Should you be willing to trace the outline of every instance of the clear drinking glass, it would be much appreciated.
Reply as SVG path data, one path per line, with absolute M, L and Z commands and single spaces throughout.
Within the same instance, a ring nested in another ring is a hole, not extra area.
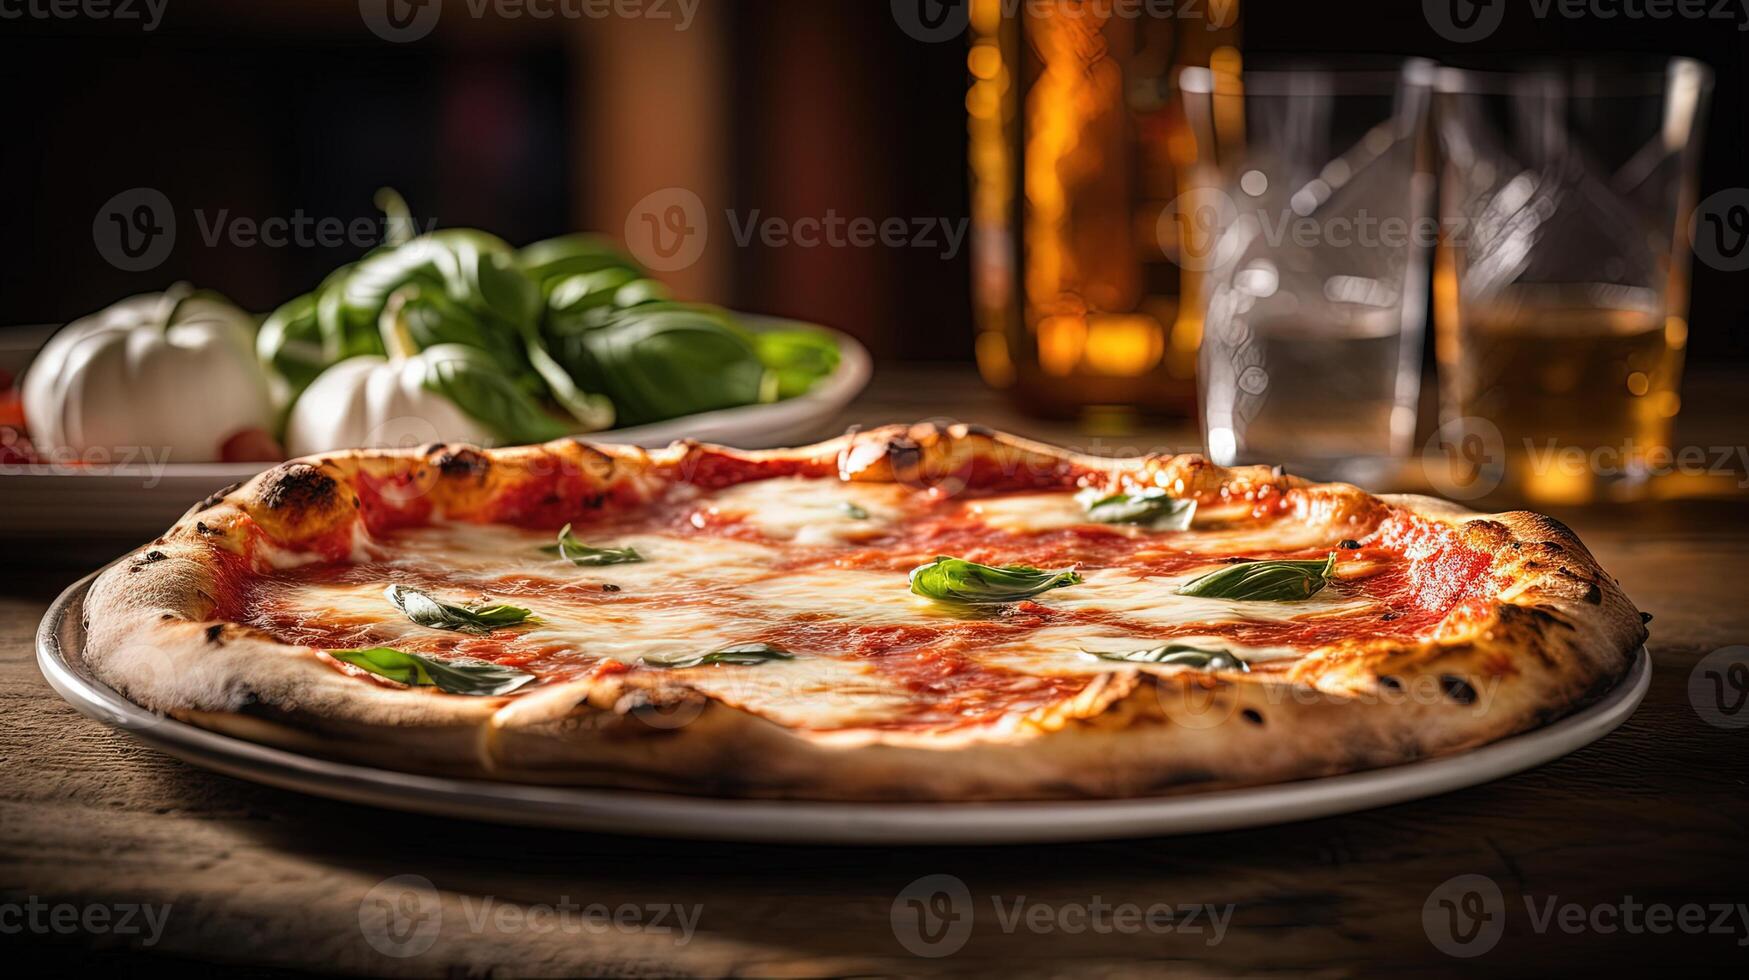
M 1431 212 L 1433 180 L 1427 122 L 1434 65 L 1417 59 L 1385 71 L 1301 69 L 1230 74 L 1187 70 L 1180 80 L 1196 141 L 1196 187 L 1179 201 L 1181 247 L 1208 268 L 1199 374 L 1204 435 L 1210 456 L 1219 463 L 1285 461 L 1301 472 L 1361 480 L 1408 451 L 1413 442 L 1424 324 L 1427 250 L 1437 236 Z
M 1440 69 L 1436 78 L 1435 115 L 1443 159 L 1441 241 L 1435 263 L 1434 297 L 1443 440 L 1471 448 L 1451 453 L 1453 460 L 1493 468 L 1514 492 L 1537 502 L 1582 502 L 1603 486 L 1630 487 L 1641 483 L 1668 446 L 1687 331 L 1689 223 L 1694 204 L 1701 124 L 1711 83 L 1709 69 L 1690 59 L 1675 59 L 1646 71 L 1581 65 L 1508 75 Z

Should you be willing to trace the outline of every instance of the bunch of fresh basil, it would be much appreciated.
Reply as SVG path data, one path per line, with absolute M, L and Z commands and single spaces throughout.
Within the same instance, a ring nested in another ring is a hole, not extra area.
M 405 206 L 390 193 L 382 201 L 400 235 L 271 313 L 258 335 L 258 354 L 275 381 L 278 396 L 286 410 L 323 372 L 349 357 L 387 354 L 380 326 L 393 297 L 398 336 L 420 352 L 439 345 L 462 345 L 484 356 L 446 360 L 447 372 L 488 372 L 493 378 L 459 379 L 472 387 L 510 394 L 456 406 L 492 431 L 531 431 L 517 420 L 480 417 L 502 408 L 526 420 L 531 409 L 549 415 L 563 431 L 582 432 L 655 422 L 704 411 L 800 396 L 839 366 L 837 344 L 823 332 L 807 328 L 749 331 L 721 308 L 673 301 L 664 285 L 648 277 L 635 261 L 596 235 L 570 235 L 516 249 L 491 234 L 472 229 L 444 229 L 409 238 Z M 424 387 L 441 395 L 457 386 L 458 378 L 431 378 Z

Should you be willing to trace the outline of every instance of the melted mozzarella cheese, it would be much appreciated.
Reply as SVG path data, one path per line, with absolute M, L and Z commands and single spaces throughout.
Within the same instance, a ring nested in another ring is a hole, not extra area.
M 1011 640 L 990 645 L 975 652 L 974 656 L 981 662 L 1028 673 L 1059 674 L 1090 674 L 1137 669 L 1170 670 L 1197 669 L 1182 666 L 1152 665 L 1105 659 L 1094 655 L 1093 651 L 1118 653 L 1149 649 L 1162 645 L 1162 638 L 1145 634 L 1068 626 L 1053 626 L 1037 630 Z M 1297 657 L 1303 652 L 1283 647 L 1240 644 L 1226 637 L 1175 635 L 1169 641 L 1215 650 L 1223 650 L 1250 663 Z
M 822 729 L 873 725 L 932 705 L 904 680 L 904 671 L 929 659 L 877 648 L 853 627 L 918 627 L 908 645 L 947 644 L 978 665 L 1030 675 L 1090 675 L 1139 666 L 1090 656 L 1086 650 L 1126 651 L 1156 647 L 1170 630 L 1176 640 L 1223 649 L 1249 661 L 1298 656 L 1293 649 L 1249 646 L 1195 632 L 1195 626 L 1358 613 L 1372 604 L 1327 591 L 1302 602 L 1240 602 L 1179 596 L 1175 590 L 1196 573 L 1165 576 L 1118 567 L 1083 570 L 1084 583 L 1040 594 L 1034 601 L 1060 614 L 1055 622 L 1019 617 L 1011 624 L 994 608 L 938 603 L 910 593 L 905 571 L 837 566 L 823 547 L 903 531 L 907 515 L 920 510 L 903 486 L 785 478 L 744 484 L 686 501 L 687 507 L 754 528 L 767 540 L 754 541 L 701 531 L 576 529 L 577 538 L 594 547 L 636 548 L 645 561 L 583 568 L 543 551 L 553 534 L 494 525 L 448 524 L 397 532 L 391 542 L 365 543 L 390 580 L 368 584 L 306 581 L 288 592 L 286 622 L 324 623 L 341 645 L 405 644 L 411 649 L 447 649 L 458 637 L 415 625 L 388 603 L 382 591 L 398 575 L 444 583 L 430 589 L 438 598 L 460 604 L 498 598 L 533 609 L 537 622 L 496 637 L 550 661 L 605 659 L 629 664 L 689 657 L 781 634 L 795 659 L 748 666 L 714 666 L 664 670 L 702 692 L 789 726 Z M 1084 523 L 1081 505 L 1066 493 L 1018 494 L 967 502 L 967 510 L 989 524 L 992 539 Z M 1136 536 L 1173 538 L 1173 547 L 1212 555 L 1301 546 L 1314 534 L 1293 520 L 1276 525 L 1161 533 L 1130 529 Z M 1082 613 L 1099 615 L 1096 622 L 1061 622 Z
M 1248 602 L 1177 595 L 1178 587 L 1198 576 L 1142 576 L 1120 568 L 1085 571 L 1085 584 L 1047 593 L 1037 601 L 1058 608 L 1107 612 L 1151 626 L 1172 627 L 1201 623 L 1225 623 L 1249 621 L 1285 622 L 1310 616 L 1352 613 L 1368 609 L 1372 603 L 1359 599 L 1341 599 L 1325 591 L 1305 600 L 1290 602 Z
M 771 479 L 738 484 L 718 492 L 701 502 L 700 509 L 709 515 L 736 519 L 759 530 L 766 538 L 803 544 L 822 544 L 866 540 L 883 535 L 904 517 L 904 503 L 909 492 L 902 484 L 853 482 L 796 477 Z

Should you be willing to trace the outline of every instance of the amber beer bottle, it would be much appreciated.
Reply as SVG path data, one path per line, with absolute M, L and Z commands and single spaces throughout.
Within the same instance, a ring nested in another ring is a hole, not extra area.
M 1196 409 L 1195 365 L 1202 328 L 1197 276 L 1175 263 L 1177 223 L 1170 213 L 1196 149 L 1172 82 L 1179 68 L 1237 56 L 1238 1 L 1167 5 L 1111 0 L 971 0 L 968 107 L 972 196 L 976 354 L 985 381 L 1011 392 L 1020 407 L 1037 415 L 1065 418 L 1116 411 L 1188 416 Z

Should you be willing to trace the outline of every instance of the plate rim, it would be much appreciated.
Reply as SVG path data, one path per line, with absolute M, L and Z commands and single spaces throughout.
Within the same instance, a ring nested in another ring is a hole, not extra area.
M 1106 800 L 892 803 L 718 798 L 622 789 L 542 785 L 429 776 L 323 759 L 210 731 L 148 710 L 129 701 L 70 660 L 65 647 L 84 638 L 62 636 L 68 622 L 83 632 L 83 601 L 101 568 L 72 583 L 50 605 L 36 632 L 37 663 L 48 684 L 80 713 L 192 765 L 281 789 L 379 808 L 510 825 L 641 837 L 776 844 L 889 846 L 1048 843 L 1172 836 L 1272 826 L 1418 800 L 1510 776 L 1561 758 L 1607 735 L 1634 714 L 1650 687 L 1650 651 L 1642 644 L 1625 676 L 1600 700 L 1553 723 L 1454 755 L 1329 776 L 1205 793 Z

